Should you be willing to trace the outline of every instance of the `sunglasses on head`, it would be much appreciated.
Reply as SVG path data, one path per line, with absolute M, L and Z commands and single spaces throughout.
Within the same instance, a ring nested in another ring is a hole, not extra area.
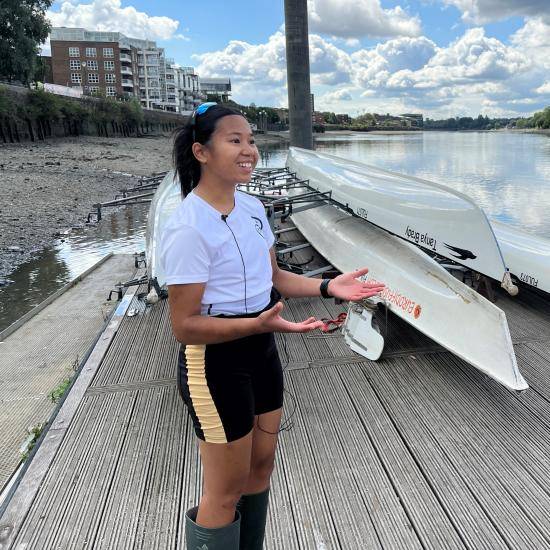
M 191 118 L 190 124 L 192 128 L 192 132 L 193 144 L 196 140 L 195 132 L 196 126 L 196 117 L 203 114 L 211 107 L 218 104 L 215 102 L 207 102 L 198 106 L 192 113 Z

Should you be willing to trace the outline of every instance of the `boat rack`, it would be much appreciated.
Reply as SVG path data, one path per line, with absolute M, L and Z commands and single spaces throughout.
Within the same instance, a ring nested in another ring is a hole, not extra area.
M 240 189 L 253 195 L 260 199 L 264 205 L 271 228 L 276 236 L 283 232 L 292 231 L 294 228 L 275 229 L 275 220 L 285 222 L 291 214 L 329 204 L 353 216 L 357 216 L 347 204 L 343 204 L 333 199 L 331 191 L 321 192 L 309 185 L 309 180 L 298 179 L 296 172 L 291 172 L 287 166 L 282 168 L 261 168 L 254 171 L 250 183 L 242 185 Z M 422 250 L 464 283 L 469 285 L 492 302 L 495 302 L 495 295 L 489 278 L 465 267 L 446 258 L 429 254 L 426 250 Z M 299 264 L 293 263 L 285 259 L 287 255 L 291 257 L 293 252 L 311 247 L 310 243 L 301 243 L 288 246 L 281 242 L 276 243 L 278 263 L 285 269 L 311 277 L 323 273 L 337 270 L 331 265 L 312 271 L 307 271 L 305 267 L 314 257 Z M 285 193 L 290 189 L 300 189 L 305 192 L 289 196 Z
M 102 212 L 104 208 L 111 207 L 118 207 L 133 204 L 137 204 L 150 203 L 153 195 L 160 184 L 168 172 L 163 172 L 144 178 L 139 178 L 139 184 L 131 188 L 123 189 L 116 195 L 114 200 L 101 203 L 97 203 L 92 206 L 96 211 L 89 212 L 85 223 L 98 222 L 102 219 Z M 143 191 L 149 191 L 144 194 Z

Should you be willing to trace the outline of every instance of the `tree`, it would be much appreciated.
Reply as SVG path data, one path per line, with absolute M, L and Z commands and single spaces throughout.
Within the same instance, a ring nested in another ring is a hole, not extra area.
M 39 46 L 45 41 L 51 29 L 50 25 L 45 16 L 45 12 L 51 5 L 54 0 L 0 0 L 0 78 L 11 82 L 17 80 L 27 84 L 32 80 L 39 50 Z

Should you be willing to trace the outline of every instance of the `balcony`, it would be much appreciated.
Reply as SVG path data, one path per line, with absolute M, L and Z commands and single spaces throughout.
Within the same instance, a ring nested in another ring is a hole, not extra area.
M 120 53 L 120 61 L 123 62 L 132 62 L 132 58 L 131 55 L 124 53 Z
M 124 87 L 128 87 L 132 88 L 134 87 L 134 83 L 132 80 L 126 79 L 122 79 L 122 86 Z
M 121 69 L 121 74 L 126 75 L 133 75 L 133 72 L 131 68 L 126 66 L 122 66 Z

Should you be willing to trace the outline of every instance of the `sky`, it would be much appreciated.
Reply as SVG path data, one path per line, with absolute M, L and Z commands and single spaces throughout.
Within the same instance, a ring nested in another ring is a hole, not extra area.
M 486 115 L 492 117 L 527 116 L 550 105 L 550 0 L 308 0 L 311 84 L 316 110 L 357 115 L 367 112 L 399 114 L 415 112 L 431 118 Z M 210 0 L 204 3 L 169 0 L 56 0 L 47 15 L 53 26 L 81 27 L 91 30 L 118 31 L 132 37 L 154 39 L 177 64 L 195 67 L 201 77 L 231 77 L 234 100 L 244 105 L 287 106 L 286 72 L 283 0 Z

